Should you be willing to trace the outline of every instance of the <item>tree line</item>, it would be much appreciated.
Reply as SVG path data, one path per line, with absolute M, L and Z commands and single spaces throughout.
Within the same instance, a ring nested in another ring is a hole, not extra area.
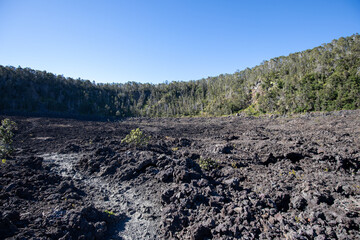
M 4 113 L 10 112 L 47 115 L 51 114 L 92 117 L 96 116 L 117 118 L 138 116 L 155 117 L 186 116 L 215 116 L 232 114 L 244 111 L 251 114 L 275 113 L 279 114 L 315 111 L 328 111 L 346 109 L 356 109 L 360 107 L 360 36 L 356 34 L 349 37 L 334 40 L 330 43 L 308 50 L 274 58 L 263 62 L 260 65 L 230 74 L 223 74 L 194 81 L 156 84 L 142 84 L 134 82 L 106 84 L 90 82 L 89 80 L 75 79 L 33 69 L 0 65 L 0 111 Z

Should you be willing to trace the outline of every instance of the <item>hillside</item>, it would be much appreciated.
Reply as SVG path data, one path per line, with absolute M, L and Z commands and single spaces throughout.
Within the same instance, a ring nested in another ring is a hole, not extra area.
M 132 82 L 121 84 L 96 84 L 86 80 L 68 78 L 43 71 L 39 71 L 20 67 L 0 66 L 0 112 L 5 113 L 20 113 L 50 115 L 94 117 L 165 116 L 215 116 L 235 113 L 243 111 L 249 114 L 274 113 L 282 114 L 315 111 L 329 111 L 345 109 L 356 109 L 360 107 L 360 36 L 356 34 L 349 37 L 341 38 L 315 48 L 286 56 L 282 56 L 266 61 L 255 67 L 236 72 L 232 74 L 224 74 L 195 81 L 183 82 L 173 82 L 166 84 L 143 84 Z

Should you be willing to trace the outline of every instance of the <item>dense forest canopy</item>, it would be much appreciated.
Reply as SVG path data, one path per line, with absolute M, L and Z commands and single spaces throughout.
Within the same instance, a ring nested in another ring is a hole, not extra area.
M 280 114 L 313 111 L 328 111 L 344 109 L 356 109 L 360 107 L 360 36 L 356 34 L 349 37 L 334 40 L 330 43 L 308 50 L 267 60 L 255 67 L 236 72 L 232 74 L 224 74 L 195 81 L 157 84 L 142 84 L 134 82 L 130 82 L 123 84 L 98 84 L 85 80 L 68 78 L 43 71 L 39 71 L 26 68 L 6 66 L 0 66 L 0 111 L 4 113 L 11 112 L 15 113 L 52 114 L 75 116 L 125 117 L 136 116 L 160 117 L 173 116 L 216 116 L 235 113 L 243 111 L 249 114 L 274 113 Z

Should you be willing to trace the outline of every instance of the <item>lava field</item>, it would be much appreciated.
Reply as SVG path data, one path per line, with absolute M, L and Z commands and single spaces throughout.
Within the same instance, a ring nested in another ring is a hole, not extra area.
M 360 110 L 323 113 L 313 113 L 294 116 L 279 116 L 253 117 L 237 116 L 210 118 L 134 118 L 111 122 L 87 121 L 70 119 L 9 116 L 0 116 L 0 119 L 9 118 L 17 124 L 14 140 L 15 153 L 0 163 L 0 239 L 214 239 L 360 239 Z M 131 130 L 138 128 L 150 138 L 148 144 L 136 147 L 122 141 Z

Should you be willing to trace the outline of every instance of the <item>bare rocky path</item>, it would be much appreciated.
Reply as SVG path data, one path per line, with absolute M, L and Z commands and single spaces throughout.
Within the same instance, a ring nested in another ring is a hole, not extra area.
M 77 171 L 75 167 L 78 162 L 83 156 L 82 154 L 65 154 L 52 153 L 48 154 L 43 154 L 38 157 L 43 157 L 45 166 L 50 166 L 52 170 L 61 176 L 72 179 L 76 186 L 80 187 L 86 193 L 87 201 L 92 203 L 98 209 L 116 214 L 125 214 L 124 219 L 115 226 L 109 239 L 157 239 L 157 230 L 160 220 L 159 216 L 156 218 L 155 206 L 151 200 L 151 195 L 145 196 L 138 190 L 143 186 L 129 186 L 129 184 L 122 184 L 111 182 L 100 176 L 89 176 L 81 172 Z

